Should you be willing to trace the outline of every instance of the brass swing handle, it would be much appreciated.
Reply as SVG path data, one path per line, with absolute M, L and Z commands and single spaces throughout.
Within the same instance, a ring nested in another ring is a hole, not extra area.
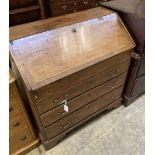
M 116 96 L 112 96 L 108 101 L 108 103 L 111 103 L 117 99 L 117 97 Z
M 71 123 L 69 120 L 66 125 L 58 127 L 61 129 L 67 129 Z
M 67 8 L 67 5 L 63 5 L 60 7 L 64 10 L 68 9 Z
M 88 3 L 88 1 L 86 0 L 82 2 L 84 3 L 82 4 L 87 5 Z
M 114 77 L 115 76 L 119 73 L 120 69 L 119 65 L 117 69 L 113 74 L 113 72 L 108 74 L 110 74 L 110 75 Z
M 67 100 L 68 95 L 65 95 L 65 99 L 62 101 L 61 101 L 57 99 L 54 100 L 54 102 L 60 105 L 65 103 L 66 101 L 67 103 L 68 98 Z
M 17 122 L 13 125 L 16 127 L 18 127 L 20 124 L 20 122 Z
M 110 89 L 112 89 L 116 86 L 117 82 L 116 80 L 115 82 L 110 85 L 106 86 Z
M 64 111 L 66 112 L 59 112 L 56 114 L 60 115 L 64 115 L 68 112 Z

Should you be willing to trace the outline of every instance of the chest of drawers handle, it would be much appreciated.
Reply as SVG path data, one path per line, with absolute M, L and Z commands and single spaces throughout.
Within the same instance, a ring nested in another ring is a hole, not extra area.
M 23 141 L 25 141 L 27 138 L 27 136 L 25 136 L 20 139 Z
M 77 12 L 77 9 L 74 9 L 74 13 Z
M 77 4 L 76 0 L 73 4 L 74 4 L 75 7 Z
M 119 65 L 117 69 L 113 74 L 113 72 L 111 73 L 108 74 L 114 77 L 119 73 L 120 69 Z
M 116 96 L 112 96 L 108 101 L 108 103 L 111 103 L 117 99 L 117 97 Z
M 86 1 L 83 1 L 83 4 L 86 5 L 88 4 L 88 1 L 84 0 Z
M 60 112 L 56 113 L 59 115 L 63 115 L 62 116 L 66 114 L 66 110 L 65 112 Z
M 17 122 L 13 125 L 16 127 L 18 127 L 20 124 L 20 122 Z
M 67 8 L 67 5 L 63 5 L 60 7 L 64 10 L 68 9 Z
M 60 105 L 66 102 L 67 102 L 68 98 L 67 100 L 68 95 L 65 95 L 65 99 L 62 101 L 61 101 L 57 99 L 54 100 L 54 102 Z
M 107 86 L 108 89 L 113 89 L 117 83 L 116 82 L 116 81 L 110 85 Z
M 67 129 L 71 123 L 69 120 L 66 125 L 58 127 L 61 129 Z

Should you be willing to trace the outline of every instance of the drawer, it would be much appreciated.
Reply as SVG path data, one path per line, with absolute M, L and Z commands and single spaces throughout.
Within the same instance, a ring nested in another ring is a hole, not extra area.
M 15 9 L 29 6 L 34 5 L 35 5 L 39 2 L 36 0 L 9 0 L 9 9 Z
M 56 107 L 60 105 L 63 100 L 67 99 L 68 101 L 75 97 L 76 97 L 93 88 L 104 83 L 105 82 L 114 78 L 123 73 L 127 72 L 130 60 L 128 60 L 111 68 L 97 74 L 73 86 L 68 88 L 69 89 L 63 89 L 65 90 L 61 92 L 61 88 L 60 87 L 59 93 L 51 94 L 51 96 L 43 101 L 38 102 L 37 105 L 38 110 L 40 114 L 41 114 Z
M 113 90 L 123 85 L 124 85 L 126 78 L 127 73 L 125 73 L 113 79 L 91 90 L 71 100 L 67 103 L 67 105 L 69 108 L 69 112 L 65 112 L 64 109 L 64 105 L 62 105 L 42 115 L 41 116 L 41 120 L 44 127 L 45 127 L 62 118 L 65 116 L 66 116 L 78 109 L 91 102 L 97 99 L 107 93 L 108 93 Z
M 9 18 L 9 25 L 11 26 L 25 23 L 35 21 L 40 19 L 41 18 L 40 15 L 40 10 L 39 9 L 37 10 L 26 12 L 15 14 L 10 15 Z
M 24 116 L 23 114 L 22 116 L 22 113 L 19 114 L 13 117 L 9 120 L 9 132 L 10 136 L 16 135 L 18 133 L 24 128 L 28 127 L 27 124 L 26 120 Z
M 18 150 L 22 149 L 22 148 L 27 146 L 28 145 L 33 142 L 33 138 L 29 129 L 30 128 L 26 128 L 24 129 L 23 129 L 15 135 L 10 137 L 9 140 L 9 151 L 12 152 L 16 152 Z
M 21 109 L 19 103 L 20 101 L 16 92 L 16 90 L 15 85 L 11 85 L 10 87 L 9 85 L 9 117 L 11 118 L 20 113 L 21 113 Z
M 120 98 L 122 95 L 123 87 L 120 87 L 111 92 L 92 102 L 78 110 L 67 116 L 51 125 L 45 128 L 44 128 L 46 135 L 48 139 L 52 138 L 68 129 L 69 128 L 75 125 L 82 120 L 86 118 L 92 114 L 103 108 L 109 104 Z

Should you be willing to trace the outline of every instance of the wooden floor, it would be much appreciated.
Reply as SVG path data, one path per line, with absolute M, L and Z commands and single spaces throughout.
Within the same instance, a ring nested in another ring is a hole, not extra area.
M 34 150 L 26 155 L 144 155 L 144 146 L 145 142 L 144 138 L 145 124 L 144 120 L 145 106 L 145 97 L 144 95 L 139 98 L 132 104 L 126 108 L 123 106 L 117 109 L 110 112 L 104 113 L 96 117 L 84 125 L 75 130 L 69 135 L 60 143 L 55 147 L 50 150 L 45 152 L 45 151 L 42 145 L 38 148 Z

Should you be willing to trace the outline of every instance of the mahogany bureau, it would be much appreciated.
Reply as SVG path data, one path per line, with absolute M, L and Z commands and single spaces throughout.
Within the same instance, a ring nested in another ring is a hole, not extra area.
M 20 26 L 10 29 L 10 54 L 11 64 L 15 66 L 19 73 L 26 91 L 38 128 L 39 135 L 46 149 L 49 149 L 54 146 L 70 131 L 91 118 L 105 110 L 115 108 L 121 105 L 122 101 L 122 94 L 127 75 L 131 57 L 130 54 L 135 46 L 135 44 L 120 18 L 115 12 L 100 7 L 85 11 L 58 17 Z
M 34 132 L 33 128 L 27 115 L 26 111 L 24 107 L 20 96 L 15 82 L 15 79 L 10 69 L 9 76 L 9 116 L 9 142 L 10 154 L 18 155 L 19 154 L 23 154 L 29 151 L 39 144 L 39 140 Z

